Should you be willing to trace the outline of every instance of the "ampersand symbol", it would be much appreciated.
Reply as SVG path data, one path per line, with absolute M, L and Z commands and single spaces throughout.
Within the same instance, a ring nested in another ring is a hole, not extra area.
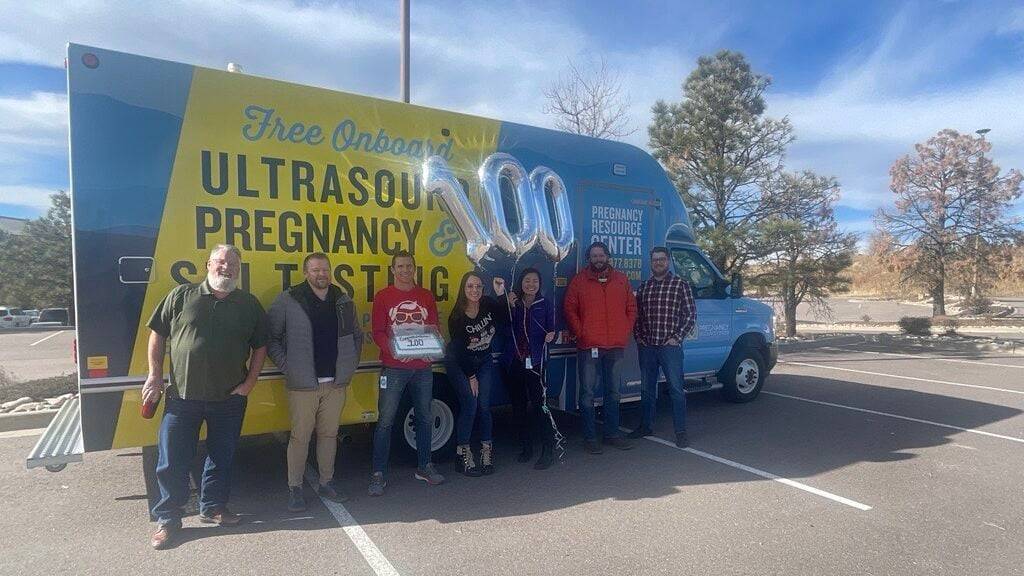
M 429 247 L 432 253 L 436 256 L 442 257 L 448 255 L 451 251 L 460 237 L 454 224 L 450 218 L 446 218 L 441 225 L 436 233 L 429 239 Z

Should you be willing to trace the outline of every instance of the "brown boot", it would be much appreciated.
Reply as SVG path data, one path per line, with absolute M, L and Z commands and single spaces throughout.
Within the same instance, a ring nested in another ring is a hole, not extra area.
M 162 550 L 168 548 L 172 543 L 178 531 L 177 528 L 164 524 L 159 525 L 158 529 L 151 537 L 150 543 L 153 549 L 158 550 Z
M 211 513 L 201 513 L 199 519 L 201 523 L 210 524 L 215 524 L 223 526 L 231 526 L 239 524 L 241 518 L 224 507 Z

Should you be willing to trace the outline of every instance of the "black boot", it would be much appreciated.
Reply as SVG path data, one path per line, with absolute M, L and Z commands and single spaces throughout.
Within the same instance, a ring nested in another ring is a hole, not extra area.
M 481 441 L 480 459 L 481 461 L 480 470 L 483 475 L 489 475 L 494 473 L 495 469 L 493 462 L 493 445 L 491 441 Z
M 551 445 L 545 442 L 542 446 L 541 455 L 533 467 L 536 470 L 544 470 L 548 468 L 552 465 L 554 460 L 553 449 Z
M 530 440 L 526 439 L 521 441 L 521 451 L 516 460 L 520 463 L 525 463 L 531 460 L 533 456 L 532 443 Z
M 470 446 L 467 444 L 458 446 L 456 452 L 460 467 L 460 472 L 469 477 L 478 477 L 482 475 L 482 471 L 475 463 Z

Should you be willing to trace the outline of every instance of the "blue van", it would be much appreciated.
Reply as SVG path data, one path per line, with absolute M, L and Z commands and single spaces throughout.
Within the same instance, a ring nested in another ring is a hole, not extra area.
M 669 247 L 675 272 L 691 283 L 697 302 L 698 324 L 685 343 L 685 372 L 691 392 L 720 386 L 727 400 L 745 402 L 756 398 L 777 358 L 772 308 L 744 296 L 741 277 L 725 279 L 697 245 L 686 208 L 660 165 L 645 151 L 630 145 L 490 119 L 72 44 L 67 58 L 80 402 L 70 403 L 29 459 L 29 464 L 58 468 L 85 452 L 154 444 L 160 418 L 140 418 L 141 386 L 147 374 L 146 323 L 155 306 L 176 284 L 201 281 L 210 248 L 221 243 L 238 245 L 243 254 L 241 286 L 268 306 L 280 291 L 301 280 L 300 264 L 307 253 L 321 251 L 331 255 L 335 282 L 352 296 L 368 329 L 373 294 L 387 284 L 389 257 L 401 248 L 416 253 L 421 285 L 435 293 L 444 326 L 463 272 L 476 268 L 511 281 L 517 271 L 531 265 L 544 271 L 545 290 L 560 308 L 568 282 L 584 264 L 582 251 L 595 239 L 610 245 L 614 264 L 636 286 L 649 275 L 649 250 L 658 244 Z M 289 421 L 282 375 L 269 361 L 250 399 L 243 435 L 287 431 Z M 368 341 L 342 415 L 342 425 L 369 425 L 377 420 L 377 349 Z M 578 390 L 573 344 L 560 339 L 552 346 L 548 374 L 549 402 L 563 411 L 576 411 Z M 453 446 L 456 399 L 440 366 L 436 367 L 433 447 L 443 451 Z M 426 188 L 424 168 L 434 160 L 450 172 L 465 200 L 458 206 Z M 639 373 L 634 346 L 630 346 L 622 391 L 624 401 L 639 399 Z M 412 444 L 411 404 L 395 432 Z M 476 232 L 491 239 L 483 245 L 459 226 L 475 220 Z M 525 175 L 548 175 L 532 188 Z M 497 157 L 505 168 L 486 173 Z

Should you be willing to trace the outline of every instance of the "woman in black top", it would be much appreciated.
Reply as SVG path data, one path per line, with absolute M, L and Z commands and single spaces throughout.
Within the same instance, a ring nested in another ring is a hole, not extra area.
M 490 406 L 490 394 L 499 377 L 493 360 L 491 343 L 500 324 L 504 324 L 507 312 L 498 306 L 495 300 L 483 295 L 483 280 L 477 272 L 468 272 L 462 279 L 457 299 L 448 321 L 450 341 L 447 348 L 446 368 L 449 379 L 459 395 L 460 411 L 457 422 L 457 452 L 462 472 L 470 477 L 493 473 L 492 442 L 492 422 Z M 470 439 L 474 422 L 478 415 L 481 445 L 480 456 L 480 467 L 476 465 L 470 446 Z

